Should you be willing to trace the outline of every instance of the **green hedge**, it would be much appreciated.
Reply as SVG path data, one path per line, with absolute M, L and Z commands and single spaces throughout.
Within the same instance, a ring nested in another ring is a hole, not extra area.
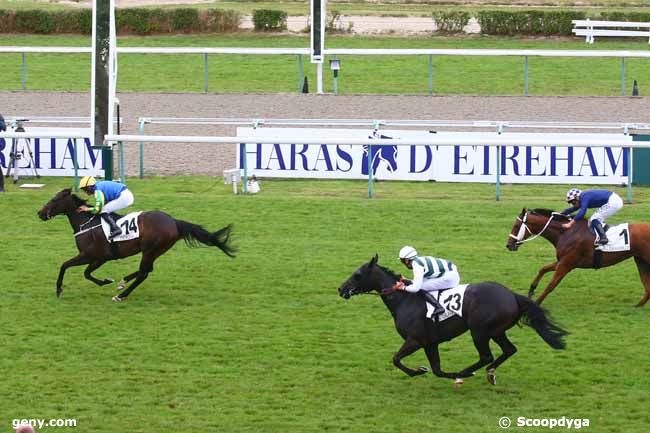
M 257 31 L 281 31 L 287 29 L 287 12 L 279 10 L 261 9 L 253 11 L 253 17 L 254 29 Z
M 202 10 L 201 22 L 202 24 L 202 31 L 212 33 L 233 32 L 239 30 L 242 18 L 242 14 L 237 11 L 233 10 L 215 9 Z
M 43 10 L 19 10 L 15 12 L 15 28 L 18 33 L 28 33 L 47 34 L 52 33 L 55 27 L 54 15 Z
M 435 11 L 433 14 L 433 18 L 436 24 L 437 32 L 446 33 L 461 33 L 466 25 L 467 25 L 471 17 L 469 12 L 463 11 Z
M 116 10 L 116 25 L 118 34 L 136 34 L 143 35 L 157 33 L 231 32 L 238 30 L 242 17 L 241 13 L 233 10 L 211 9 L 203 10 L 187 8 L 170 9 L 150 8 L 126 8 Z M 35 33 L 40 34 L 63 33 L 92 34 L 92 11 L 87 8 L 77 10 L 54 11 L 38 10 L 0 10 L 0 33 Z
M 480 11 L 477 18 L 481 27 L 481 33 L 492 35 L 572 35 L 572 20 L 586 18 L 586 13 L 578 11 L 548 11 L 534 10 L 514 11 L 514 12 L 499 10 L 493 11 Z

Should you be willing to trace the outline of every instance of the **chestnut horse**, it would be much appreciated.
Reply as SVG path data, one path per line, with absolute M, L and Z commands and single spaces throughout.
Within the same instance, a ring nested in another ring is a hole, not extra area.
M 76 243 L 79 254 L 62 264 L 57 281 L 56 293 L 58 298 L 62 293 L 62 286 L 65 270 L 71 266 L 88 265 L 84 272 L 85 278 L 100 286 L 112 283 L 112 279 L 98 279 L 92 276 L 92 272 L 108 261 L 124 258 L 142 252 L 142 257 L 138 271 L 127 276 L 119 283 L 118 290 L 124 289 L 126 282 L 136 279 L 131 285 L 112 299 L 117 302 L 123 300 L 140 284 L 144 281 L 152 270 L 154 261 L 173 246 L 179 239 L 184 239 L 189 246 L 195 246 L 197 242 L 217 247 L 230 257 L 234 257 L 235 249 L 230 244 L 231 225 L 212 233 L 195 224 L 175 219 L 163 212 L 158 211 L 142 212 L 138 217 L 137 222 L 140 234 L 138 238 L 125 241 L 109 243 L 102 230 L 100 218 L 87 212 L 78 213 L 78 208 L 87 202 L 71 193 L 71 189 L 65 189 L 57 193 L 37 214 L 44 222 L 61 213 L 67 216 L 74 233 Z
M 532 297 L 539 282 L 547 272 L 554 271 L 553 277 L 537 300 L 539 305 L 570 271 L 576 268 L 599 268 L 614 265 L 633 256 L 646 292 L 636 306 L 642 308 L 650 298 L 650 224 L 643 223 L 629 224 L 629 238 L 630 250 L 617 252 L 602 252 L 595 249 L 594 245 L 595 235 L 589 230 L 586 220 L 581 220 L 570 229 L 564 229 L 561 225 L 569 221 L 569 217 L 546 209 L 537 209 L 531 210 L 524 208 L 516 219 L 508 239 L 507 248 L 511 251 L 516 251 L 521 244 L 540 236 L 552 243 L 556 250 L 556 261 L 542 267 L 530 286 L 528 296 Z

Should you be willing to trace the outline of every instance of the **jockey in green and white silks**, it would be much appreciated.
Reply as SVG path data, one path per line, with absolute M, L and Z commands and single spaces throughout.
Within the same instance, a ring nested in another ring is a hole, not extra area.
M 460 277 L 457 267 L 451 262 L 444 259 L 428 256 L 419 256 L 416 250 L 410 246 L 405 246 L 400 250 L 399 257 L 402 263 L 408 268 L 413 270 L 413 275 L 412 284 L 401 287 L 401 290 L 412 292 L 421 292 L 426 298 L 435 308 L 434 315 L 445 311 L 432 294 L 434 292 L 455 287 L 460 284 Z

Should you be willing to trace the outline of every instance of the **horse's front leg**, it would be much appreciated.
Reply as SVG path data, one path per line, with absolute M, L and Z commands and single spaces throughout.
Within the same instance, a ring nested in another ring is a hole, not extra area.
M 425 352 L 428 360 L 432 369 L 433 374 L 434 374 L 438 377 L 453 379 L 459 378 L 458 373 L 447 373 L 442 371 L 440 365 L 440 359 L 438 347 L 438 344 L 434 344 L 425 348 Z
M 82 265 L 90 263 L 90 259 L 82 254 L 80 254 L 75 257 L 65 262 L 61 265 L 60 270 L 57 281 L 56 292 L 58 298 L 62 293 L 62 285 L 64 276 L 66 269 L 70 267 Z
M 561 281 L 573 268 L 571 265 L 562 262 L 558 262 L 555 272 L 551 280 L 543 292 L 536 301 L 537 304 L 541 304 L 544 300 L 554 289 Z
M 534 292 L 542 278 L 545 274 L 551 271 L 555 271 L 558 263 L 557 261 L 550 264 L 545 265 L 539 270 L 537 275 L 531 284 L 529 289 L 528 296 L 529 298 L 533 298 Z
M 85 269 L 84 274 L 85 278 L 100 286 L 101 286 L 115 282 L 113 279 L 108 278 L 101 280 L 96 278 L 92 276 L 92 272 L 97 269 L 105 263 L 102 259 L 101 261 L 97 261 L 90 263 L 88 267 Z
M 408 337 L 397 353 L 393 357 L 393 364 L 398 368 L 404 372 L 411 377 L 418 376 L 427 373 L 428 369 L 426 367 L 422 366 L 415 370 L 405 366 L 401 361 L 405 357 L 410 355 L 421 348 L 420 344 L 416 342 L 412 337 Z

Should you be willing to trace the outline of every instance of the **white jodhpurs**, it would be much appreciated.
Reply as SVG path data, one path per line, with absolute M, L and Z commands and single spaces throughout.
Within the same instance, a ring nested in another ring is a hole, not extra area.
M 612 193 L 607 203 L 602 206 L 595 211 L 589 219 L 589 225 L 594 220 L 598 220 L 604 225 L 606 220 L 620 210 L 623 206 L 623 201 L 619 195 L 615 193 Z
M 440 290 L 452 288 L 458 286 L 460 283 L 460 278 L 459 274 L 457 270 L 450 271 L 446 271 L 445 274 L 438 278 L 424 279 L 422 283 L 421 289 L 428 292 L 432 292 Z
M 100 213 L 107 213 L 116 212 L 129 206 L 134 203 L 134 197 L 130 190 L 126 189 L 120 193 L 119 197 L 105 204 Z

